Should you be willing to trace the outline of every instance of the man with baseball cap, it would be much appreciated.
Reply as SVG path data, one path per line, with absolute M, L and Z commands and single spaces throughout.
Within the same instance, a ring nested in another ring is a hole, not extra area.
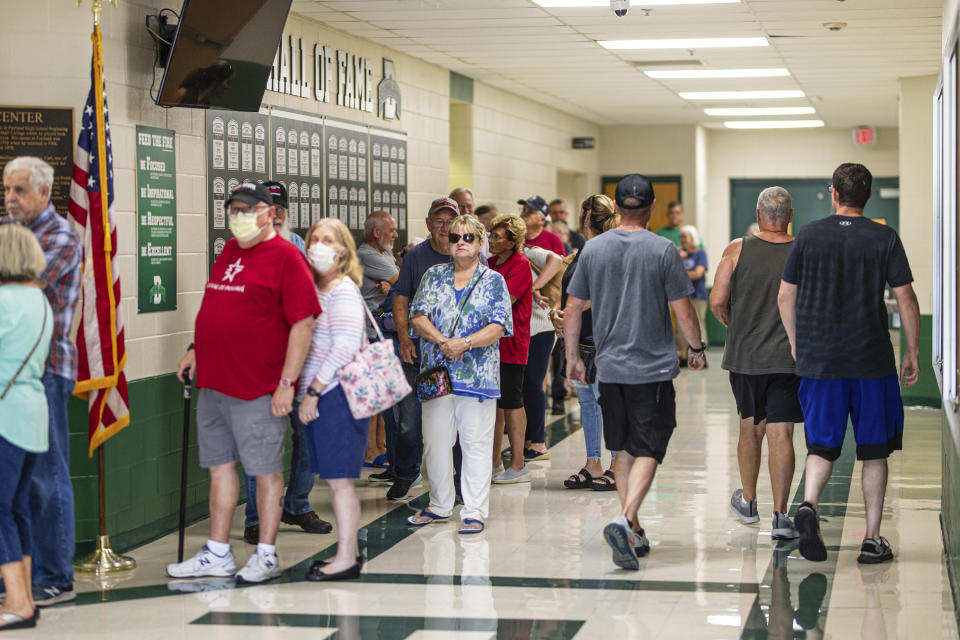
M 298 234 L 291 231 L 288 224 L 288 196 L 286 188 L 281 182 L 273 181 L 266 181 L 263 184 L 271 194 L 276 213 L 273 224 L 278 233 L 285 239 L 294 244 L 306 258 L 305 242 L 302 237 Z
M 230 229 L 234 236 L 214 263 L 195 323 L 195 343 L 178 363 L 178 379 L 194 378 L 200 390 L 197 411 L 199 463 L 210 470 L 210 537 L 199 553 L 183 562 L 167 565 L 167 574 L 174 578 L 235 576 L 238 583 L 260 583 L 281 575 L 274 542 L 281 517 L 281 495 L 283 491 L 283 451 L 287 415 L 291 412 L 295 387 L 312 335 L 314 320 L 320 310 L 310 269 L 296 248 L 278 235 L 273 225 L 275 214 L 272 195 L 265 186 L 249 181 L 241 183 L 231 194 L 227 203 Z M 235 462 L 242 462 L 245 472 L 256 477 L 260 543 L 245 565 L 238 573 L 229 544 L 230 525 L 240 491 Z
M 448 233 L 452 220 L 460 214 L 458 202 L 448 197 L 441 197 L 431 203 L 426 222 L 430 237 L 406 252 L 395 286 L 393 313 L 398 335 L 399 348 L 407 380 L 413 388 L 420 366 L 419 338 L 410 332 L 409 319 L 409 304 L 415 293 L 425 272 L 432 266 L 450 262 Z M 412 392 L 399 403 L 399 414 L 395 424 L 387 424 L 393 432 L 396 467 L 382 473 L 371 475 L 374 480 L 393 481 L 393 487 L 387 492 L 390 499 L 404 498 L 418 480 L 423 452 L 421 410 L 416 394 Z
M 588 300 L 591 305 L 604 434 L 607 447 L 616 452 L 614 468 L 622 510 L 604 529 L 604 537 L 613 550 L 613 562 L 624 569 L 639 569 L 638 557 L 649 553 L 649 543 L 638 520 L 638 512 L 666 452 L 666 448 L 676 424 L 673 380 L 679 373 L 669 308 L 676 314 L 678 326 L 690 343 L 702 346 L 688 351 L 689 368 L 701 369 L 705 362 L 698 321 L 689 298 L 694 289 L 673 243 L 646 230 L 655 201 L 652 185 L 644 175 L 632 174 L 622 178 L 616 189 L 616 206 L 621 218 L 620 226 L 589 241 L 579 255 L 578 267 L 568 287 L 569 299 L 564 313 L 568 380 L 586 383 L 585 368 L 577 347 L 584 307 Z
M 282 523 L 296 525 L 307 533 L 326 534 L 332 530 L 332 524 L 319 518 L 309 503 L 309 494 L 314 485 L 315 475 L 310 471 L 308 452 L 303 439 L 302 427 L 298 429 L 295 422 L 290 420 L 292 430 L 290 479 L 283 500 Z M 282 182 L 267 181 L 262 184 L 271 194 L 276 215 L 273 221 L 274 228 L 281 237 L 295 245 L 305 257 L 305 242 L 299 235 L 291 232 L 287 223 L 288 198 L 286 189 Z M 247 491 L 247 500 L 245 513 L 244 540 L 249 544 L 257 544 L 259 540 L 259 517 L 257 509 L 257 486 L 256 477 L 245 473 L 245 483 Z
M 555 234 L 545 228 L 549 207 L 545 199 L 538 195 L 534 195 L 526 200 L 518 200 L 517 203 L 523 206 L 521 216 L 527 226 L 527 232 L 525 238 L 525 244 L 542 248 L 553 252 L 561 256 L 565 256 L 566 252 L 561 239 Z

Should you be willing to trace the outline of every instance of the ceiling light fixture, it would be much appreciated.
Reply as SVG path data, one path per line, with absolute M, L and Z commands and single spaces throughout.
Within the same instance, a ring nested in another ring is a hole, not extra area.
M 545 8 L 578 8 L 609 7 L 609 0 L 532 0 L 538 5 Z M 725 4 L 740 3 L 742 0 L 644 0 L 642 4 L 644 7 L 677 5 L 708 4 Z
M 823 120 L 788 120 L 786 121 L 732 121 L 724 122 L 724 127 L 732 129 L 769 129 L 792 128 L 816 128 L 825 126 Z
M 720 91 L 698 92 L 683 92 L 679 93 L 680 97 L 687 100 L 739 100 L 772 99 L 802 98 L 806 96 L 802 90 L 769 90 L 765 91 Z
M 790 72 L 785 68 L 770 68 L 766 69 L 703 69 L 681 70 L 652 70 L 643 72 L 649 77 L 657 79 L 697 79 L 720 78 L 747 78 L 780 77 L 789 76 Z
M 769 116 L 792 115 L 810 115 L 817 112 L 813 107 L 770 107 L 768 108 L 708 108 L 704 109 L 706 115 L 713 116 L 727 117 L 746 116 Z
M 612 50 L 646 50 L 669 49 L 682 49 L 691 50 L 713 48 L 727 48 L 760 47 L 769 46 L 769 43 L 765 37 L 743 37 L 739 38 L 694 38 L 672 39 L 622 40 L 601 40 L 596 42 L 602 47 Z

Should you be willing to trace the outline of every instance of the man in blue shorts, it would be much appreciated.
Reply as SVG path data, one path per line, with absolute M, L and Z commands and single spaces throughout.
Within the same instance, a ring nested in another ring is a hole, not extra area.
M 871 194 L 872 175 L 862 164 L 844 163 L 835 170 L 830 188 L 835 215 L 807 224 L 799 232 L 784 269 L 778 303 L 800 376 L 799 397 L 803 412 L 808 452 L 803 501 L 795 518 L 803 557 L 812 561 L 825 561 L 827 552 L 819 531 L 817 503 L 841 450 L 849 416 L 853 422 L 857 459 L 862 461 L 862 487 L 865 503 L 866 533 L 857 562 L 878 563 L 893 559 L 892 548 L 879 533 L 887 479 L 887 457 L 902 446 L 904 415 L 884 299 L 885 286 L 890 285 L 897 300 L 906 339 L 902 355 L 901 377 L 905 387 L 917 382 L 920 316 L 911 271 L 900 239 L 893 229 L 864 217 L 862 212 Z

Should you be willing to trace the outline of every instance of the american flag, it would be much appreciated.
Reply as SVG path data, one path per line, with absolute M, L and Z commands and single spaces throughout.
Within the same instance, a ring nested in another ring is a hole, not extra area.
M 78 380 L 73 394 L 87 398 L 89 405 L 89 452 L 92 457 L 93 450 L 130 423 L 127 385 L 123 369 L 126 363 L 119 274 L 115 262 L 117 250 L 117 236 L 114 218 L 114 173 L 105 85 L 103 81 L 102 42 L 99 27 L 95 27 L 90 89 L 84 110 L 73 170 L 68 211 L 83 244 L 81 320 L 77 337 L 78 357 Z

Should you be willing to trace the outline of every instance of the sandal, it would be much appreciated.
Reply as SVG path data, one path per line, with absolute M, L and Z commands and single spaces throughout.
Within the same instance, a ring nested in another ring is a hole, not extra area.
M 483 532 L 485 526 L 483 522 L 477 519 L 467 518 L 462 521 L 462 525 L 457 532 L 461 534 L 475 534 Z M 479 525 L 478 527 L 474 525 Z
M 572 475 L 564 481 L 564 486 L 568 489 L 583 489 L 592 488 L 592 482 L 594 478 L 584 467 L 578 472 Z
M 591 488 L 595 491 L 612 491 L 616 490 L 615 474 L 610 470 L 606 470 L 603 475 L 597 477 L 592 480 Z
M 35 628 L 39 617 L 39 608 L 35 607 L 33 615 L 27 618 L 11 613 L 4 613 L 0 614 L 0 619 L 4 624 L 0 625 L 0 631 L 14 630 L 28 628 Z
M 407 522 L 414 527 L 420 527 L 425 526 L 437 521 L 444 521 L 449 519 L 449 516 L 440 516 L 425 509 L 420 511 L 416 514 L 408 517 Z

